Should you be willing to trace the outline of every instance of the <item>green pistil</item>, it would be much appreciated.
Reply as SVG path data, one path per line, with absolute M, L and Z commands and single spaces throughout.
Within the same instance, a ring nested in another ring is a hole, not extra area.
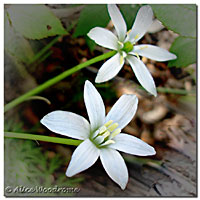
M 133 50 L 133 45 L 130 41 L 126 41 L 128 42 L 124 43 L 124 47 L 120 50 L 126 51 L 124 52 L 128 53 Z

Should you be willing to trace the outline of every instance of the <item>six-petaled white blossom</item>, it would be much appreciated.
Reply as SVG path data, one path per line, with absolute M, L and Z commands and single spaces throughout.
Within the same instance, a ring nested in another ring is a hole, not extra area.
M 111 79 L 118 74 L 124 64 L 125 59 L 129 62 L 134 72 L 136 77 L 142 86 L 149 92 L 155 96 L 157 96 L 157 93 L 154 81 L 150 73 L 144 64 L 139 58 L 139 56 L 143 56 L 157 61 L 166 61 L 176 59 L 176 55 L 173 54 L 162 48 L 156 46 L 143 44 L 139 45 L 135 45 L 138 40 L 142 38 L 152 23 L 153 21 L 153 14 L 152 10 L 150 6 L 145 6 L 141 7 L 137 14 L 136 18 L 131 30 L 127 32 L 127 27 L 123 17 L 116 5 L 108 5 L 108 11 L 117 33 L 117 37 L 110 31 L 104 28 L 98 27 L 91 29 L 88 35 L 91 39 L 95 41 L 97 44 L 106 48 L 112 49 L 117 51 L 117 53 L 102 65 L 98 72 L 95 82 L 99 83 L 107 81 Z
M 98 92 L 91 82 L 87 81 L 86 80 L 84 88 L 84 100 L 89 118 L 90 123 L 83 117 L 74 113 L 65 111 L 53 111 L 42 118 L 41 123 L 46 126 L 50 130 L 59 134 L 77 139 L 84 140 L 76 149 L 73 154 L 65 175 L 70 177 L 87 169 L 94 164 L 99 156 L 105 170 L 111 179 L 120 185 L 122 189 L 125 189 L 128 181 L 128 171 L 125 163 L 122 157 L 117 150 L 127 153 L 140 156 L 146 156 L 153 155 L 156 153 L 153 147 L 133 136 L 120 132 L 131 120 L 135 114 L 137 109 L 138 101 L 137 96 L 129 94 L 122 95 L 106 116 L 103 100 Z

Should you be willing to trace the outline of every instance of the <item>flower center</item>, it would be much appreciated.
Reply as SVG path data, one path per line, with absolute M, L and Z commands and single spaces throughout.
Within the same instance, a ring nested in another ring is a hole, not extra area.
M 133 44 L 129 41 L 128 41 L 124 43 L 123 43 L 119 41 L 118 42 L 119 47 L 120 59 L 120 65 L 123 63 L 124 59 L 127 55 L 129 52 L 133 50 L 133 45 L 135 44 Z
M 126 51 L 124 52 L 128 53 L 133 50 L 133 45 L 130 41 L 126 41 L 128 42 L 124 43 L 124 45 L 122 49 L 120 50 Z
M 111 120 L 109 121 L 102 126 L 95 132 L 91 138 L 91 141 L 98 147 L 103 147 L 103 146 L 115 143 L 112 139 L 122 131 L 120 130 L 122 129 L 118 128 L 118 123 L 113 123 L 113 120 Z

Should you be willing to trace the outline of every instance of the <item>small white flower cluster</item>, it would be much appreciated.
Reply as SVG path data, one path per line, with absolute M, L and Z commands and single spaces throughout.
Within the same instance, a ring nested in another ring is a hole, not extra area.
M 76 149 L 73 154 L 69 165 L 66 172 L 67 176 L 71 177 L 87 169 L 95 163 L 99 157 L 105 170 L 111 179 L 117 183 L 124 190 L 128 181 L 128 171 L 125 163 L 118 150 L 129 154 L 141 156 L 150 156 L 156 153 L 153 147 L 133 136 L 120 132 L 131 120 L 134 116 L 136 112 L 138 104 L 138 99 L 135 95 L 127 94 L 122 95 L 106 116 L 103 100 L 98 92 L 91 82 L 86 81 L 84 88 L 84 99 L 90 123 L 86 119 L 79 115 L 70 112 L 62 111 L 53 111 L 42 118 L 41 123 L 46 126 L 49 130 L 62 135 L 77 139 L 84 140 Z M 117 54 L 104 63 L 97 74 L 96 81 L 98 83 L 110 80 L 117 74 L 124 64 L 126 58 L 129 62 L 137 78 L 143 87 L 149 92 L 155 96 L 157 95 L 155 84 L 151 75 L 144 64 L 139 60 L 139 55 L 159 61 L 164 61 L 177 58 L 176 56 L 164 49 L 150 45 L 134 45 L 145 33 L 152 23 L 153 13 L 150 6 L 145 6 L 141 7 L 137 15 L 131 31 L 127 32 L 126 24 L 119 10 L 116 5 L 108 5 L 108 11 L 117 32 L 118 37 L 106 29 L 98 27 L 92 29 L 87 35 L 101 46 L 116 50 Z

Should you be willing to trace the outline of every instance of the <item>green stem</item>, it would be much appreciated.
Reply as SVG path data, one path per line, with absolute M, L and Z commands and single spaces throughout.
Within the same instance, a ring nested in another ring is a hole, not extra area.
M 45 53 L 59 40 L 59 38 L 63 37 L 62 36 L 58 36 L 56 37 L 42 49 L 36 54 L 28 64 L 31 64 L 37 60 Z
M 46 54 L 45 54 L 58 40 L 64 36 L 62 35 L 60 35 L 56 37 L 49 43 L 36 54 L 28 64 L 32 64 L 33 63 L 41 57 L 42 57 L 40 61 L 40 63 L 42 59 L 43 60 L 51 54 L 51 52 L 49 52 Z M 76 21 L 70 25 L 66 30 L 68 32 L 77 24 L 77 21 Z M 66 35 L 65 33 L 65 36 L 69 34 L 67 33 Z
M 4 132 L 4 137 L 9 138 L 25 139 L 32 140 L 37 140 L 42 141 L 55 143 L 69 145 L 78 146 L 82 141 L 80 140 L 68 139 L 56 137 L 53 137 L 38 135 L 24 133 L 8 132 Z
M 169 88 L 165 87 L 158 87 L 156 88 L 158 92 L 163 93 L 177 94 L 182 95 L 194 95 L 196 94 L 192 91 L 188 91 L 184 89 Z M 138 86 L 139 89 L 145 90 L 142 86 Z
M 51 49 L 50 51 L 46 51 L 48 52 L 46 53 L 39 58 L 37 62 L 37 66 L 38 65 L 48 58 L 53 52 Z
M 97 62 L 101 61 L 110 57 L 116 54 L 116 51 L 111 51 L 107 53 L 106 53 L 91 59 L 83 63 L 79 64 L 74 67 L 70 69 L 65 71 L 57 76 L 49 80 L 35 88 L 31 90 L 10 102 L 11 103 L 6 104 L 4 108 L 4 112 L 8 111 L 9 110 L 19 104 L 23 102 L 28 98 L 37 94 L 41 92 L 47 88 L 55 84 L 72 74 L 84 68 Z
M 191 93 L 193 92 L 182 89 L 169 88 L 161 87 L 157 87 L 157 91 L 162 93 L 166 93 L 177 94 L 184 95 L 193 94 Z

